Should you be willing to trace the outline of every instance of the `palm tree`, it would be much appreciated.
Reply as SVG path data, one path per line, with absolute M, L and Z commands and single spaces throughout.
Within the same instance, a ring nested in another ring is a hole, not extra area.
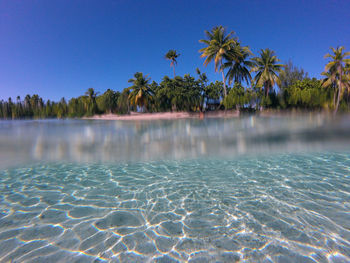
M 89 88 L 84 94 L 88 96 L 87 100 L 85 100 L 86 107 L 87 109 L 88 115 L 92 115 L 96 113 L 97 109 L 96 98 L 98 94 L 98 92 L 95 92 L 93 88 Z
M 205 106 L 204 108 L 205 102 L 205 89 L 207 85 L 208 79 L 206 74 L 201 72 L 199 68 L 196 68 L 196 72 L 199 78 L 197 81 L 198 84 L 200 88 L 200 111 L 203 112 L 205 111 Z
M 260 51 L 260 57 L 253 58 L 254 64 L 252 71 L 257 73 L 254 79 L 254 81 L 258 87 L 264 87 L 265 92 L 267 97 L 270 90 L 275 84 L 279 82 L 279 78 L 277 74 L 282 71 L 281 70 L 285 66 L 281 64 L 277 64 L 280 60 L 276 57 L 275 52 L 267 48 Z
M 349 105 L 350 89 L 350 63 L 346 63 L 344 70 L 345 74 L 345 78 L 347 90 L 347 102 Z
M 207 45 L 207 47 L 200 49 L 199 52 L 202 52 L 201 57 L 206 57 L 206 58 L 203 64 L 207 66 L 213 59 L 215 66 L 215 72 L 221 71 L 224 85 L 224 94 L 226 97 L 227 93 L 226 88 L 226 84 L 223 66 L 223 60 L 227 57 L 229 52 L 236 44 L 236 39 L 233 39 L 232 36 L 235 33 L 232 31 L 226 35 L 226 29 L 222 26 L 216 26 L 210 31 L 204 31 L 208 39 L 199 40 L 199 42 Z
M 30 98 L 31 98 L 29 94 L 28 93 L 25 97 L 24 101 L 25 105 L 25 107 L 29 108 L 30 106 Z
M 346 63 L 345 67 L 345 71 L 346 75 L 349 75 L 350 73 L 350 62 L 348 63 Z
M 90 98 L 88 99 L 94 100 L 98 94 L 98 92 L 95 92 L 93 88 L 89 88 L 85 93 L 85 95 L 86 95 Z
M 336 74 L 331 73 L 333 72 L 327 71 L 329 72 L 323 72 L 320 74 L 324 76 L 324 79 L 322 81 L 322 87 L 326 88 L 330 88 L 334 90 L 333 94 L 333 104 L 334 110 L 336 107 L 336 92 L 337 88 L 336 81 Z
M 134 78 L 129 80 L 128 82 L 133 84 L 132 86 L 128 88 L 128 90 L 132 90 L 129 95 L 128 98 L 131 104 L 135 106 L 138 106 L 142 108 L 142 110 L 147 109 L 148 104 L 153 100 L 153 92 L 150 87 L 149 80 L 150 82 L 150 78 L 148 78 L 148 75 L 144 76 L 142 72 L 138 72 L 134 74 Z
M 345 66 L 344 70 L 345 74 L 346 81 L 348 90 L 348 94 L 349 93 L 350 87 L 350 63 L 347 63 Z
M 170 50 L 166 53 L 165 58 L 171 61 L 170 66 L 173 67 L 174 73 L 174 79 L 176 75 L 175 74 L 175 64 L 177 64 L 177 63 L 176 59 L 181 55 L 179 54 L 178 54 L 176 50 Z
M 229 69 L 226 75 L 226 79 L 227 77 L 228 79 L 229 86 L 233 80 L 236 84 L 236 82 L 240 84 L 244 81 L 245 81 L 249 84 L 252 78 L 250 72 L 250 67 L 251 69 L 254 65 L 253 61 L 248 60 L 248 57 L 253 54 L 252 53 L 249 48 L 250 47 L 242 47 L 238 44 L 237 44 L 234 49 L 229 51 L 228 54 L 227 60 L 228 60 L 223 66 L 224 69 L 228 68 Z
M 346 64 L 350 64 L 350 59 L 346 57 L 350 57 L 350 52 L 343 52 L 344 47 L 340 46 L 335 49 L 331 48 L 333 54 L 327 53 L 323 58 L 331 58 L 331 60 L 325 67 L 325 71 L 324 75 L 328 74 L 328 78 L 330 81 L 324 81 L 323 84 L 325 86 L 329 85 L 331 81 L 336 85 L 338 89 L 337 98 L 334 114 L 336 114 L 338 110 L 340 99 L 343 93 L 344 86 L 349 86 L 349 80 L 347 75 Z

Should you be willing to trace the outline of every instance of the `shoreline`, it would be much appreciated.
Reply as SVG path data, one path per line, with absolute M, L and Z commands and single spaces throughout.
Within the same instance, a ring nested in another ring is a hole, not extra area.
M 271 110 L 270 109 L 261 111 L 251 112 L 235 110 L 219 111 L 208 111 L 203 113 L 197 112 L 166 112 L 144 113 L 132 112 L 129 114 L 116 114 L 112 113 L 106 114 L 95 114 L 94 116 L 86 117 L 74 117 L 54 118 L 56 117 L 48 118 L 14 118 L 16 119 L 9 118 L 5 119 L 0 117 L 0 120 L 6 121 L 17 120 L 43 120 L 48 119 L 52 120 L 57 119 L 70 119 L 93 120 L 125 120 L 125 121 L 160 120 L 192 119 L 226 118 L 239 118 L 245 116 L 268 117 L 285 117 L 308 116 L 322 115 L 330 118 L 345 117 L 343 116 L 350 117 L 350 112 L 345 112 L 339 113 L 335 115 L 330 111 L 291 110 Z
M 191 119 L 214 118 L 226 118 L 239 117 L 240 114 L 239 111 L 216 111 L 214 112 L 207 112 L 202 115 L 198 112 L 192 112 L 194 113 L 186 112 L 178 112 L 144 113 L 140 113 L 132 112 L 128 115 L 108 114 L 96 115 L 89 117 L 85 117 L 81 119 L 98 120 L 161 120 L 184 119 Z
M 238 118 L 248 114 L 261 117 L 278 117 L 297 116 L 318 115 L 322 115 L 331 117 L 333 116 L 331 112 L 323 111 L 306 111 L 284 110 L 265 110 L 257 112 L 252 113 L 242 112 L 238 110 L 229 110 L 225 111 L 208 111 L 203 113 L 197 112 L 166 112 L 146 113 L 142 113 L 132 112 L 129 114 L 122 115 L 114 114 L 106 114 L 96 115 L 89 117 L 83 117 L 80 119 L 91 120 L 128 120 L 132 121 L 147 120 L 164 120 L 187 119 L 195 119 L 218 118 Z M 346 113 L 339 114 L 336 116 L 343 115 L 349 115 Z

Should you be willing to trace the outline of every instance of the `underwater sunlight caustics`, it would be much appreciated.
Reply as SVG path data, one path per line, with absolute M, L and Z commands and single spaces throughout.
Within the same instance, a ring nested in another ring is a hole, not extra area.
M 266 117 L 250 116 L 232 119 L 221 118 L 150 121 L 50 120 L 26 121 L 2 121 L 0 127 L 0 262 L 235 262 L 350 262 L 350 120 L 346 117 L 331 118 L 313 114 L 295 117 Z

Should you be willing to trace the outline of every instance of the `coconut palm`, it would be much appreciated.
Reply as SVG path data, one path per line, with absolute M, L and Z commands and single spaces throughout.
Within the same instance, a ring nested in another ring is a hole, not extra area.
M 85 93 L 86 96 L 87 94 L 87 98 L 84 99 L 84 103 L 87 110 L 87 115 L 92 116 L 90 115 L 94 115 L 97 111 L 96 96 L 97 98 L 98 92 L 95 92 L 93 88 L 89 88 Z
M 85 93 L 85 95 L 86 95 L 90 98 L 88 99 L 94 100 L 95 100 L 95 99 L 98 94 L 98 92 L 95 92 L 93 88 L 89 88 Z
M 326 88 L 330 88 L 334 90 L 333 94 L 333 107 L 335 110 L 336 106 L 336 93 L 337 89 L 336 80 L 336 75 L 329 71 L 325 72 L 322 72 L 321 75 L 325 77 L 324 78 L 322 81 L 322 87 Z
M 350 73 L 350 62 L 346 64 L 345 67 L 345 71 L 346 75 L 349 75 Z
M 252 71 L 257 73 L 256 74 L 254 81 L 257 87 L 264 87 L 265 94 L 268 96 L 270 89 L 277 83 L 279 83 L 279 79 L 278 74 L 282 69 L 285 66 L 281 64 L 277 64 L 280 60 L 276 57 L 275 52 L 267 48 L 260 51 L 260 57 L 256 57 L 252 59 L 254 62 L 254 66 L 252 67 Z
M 347 92 L 348 100 L 349 102 L 350 92 L 350 63 L 347 63 L 345 66 L 344 70 L 345 72 L 345 77 Z
M 250 51 L 249 47 L 241 47 L 239 44 L 234 47 L 234 49 L 229 51 L 228 53 L 227 60 L 228 60 L 223 66 L 224 69 L 228 68 L 228 73 L 227 71 L 226 77 L 228 80 L 229 86 L 234 80 L 235 84 L 236 82 L 240 84 L 244 81 L 245 81 L 249 84 L 252 78 L 250 72 L 250 68 L 254 67 L 254 63 L 248 59 L 251 54 L 252 56 L 252 52 Z
M 147 110 L 147 107 L 150 102 L 153 101 L 153 92 L 150 87 L 149 80 L 150 82 L 150 78 L 148 78 L 148 75 L 144 76 L 142 72 L 138 72 L 134 74 L 134 78 L 129 80 L 128 82 L 133 84 L 132 86 L 127 89 L 131 91 L 128 97 L 129 100 L 131 105 L 138 106 L 143 110 Z
M 343 52 L 345 48 L 341 46 L 336 48 L 331 48 L 333 54 L 328 53 L 323 57 L 332 59 L 325 67 L 325 72 L 324 74 L 328 73 L 330 81 L 336 84 L 337 90 L 337 99 L 335 107 L 334 115 L 338 110 L 340 99 L 343 94 L 343 88 L 349 86 L 349 79 L 346 73 L 347 69 L 346 64 L 350 64 L 350 58 L 346 58 L 350 56 L 350 52 Z M 323 84 L 325 87 L 331 83 L 328 81 L 324 81 Z
M 204 65 L 208 65 L 212 61 L 214 60 L 215 72 L 219 70 L 222 74 L 223 81 L 224 85 L 224 95 L 227 96 L 225 75 L 224 74 L 223 61 L 228 55 L 229 51 L 236 45 L 236 39 L 232 38 L 235 32 L 231 31 L 230 33 L 226 34 L 226 29 L 222 26 L 216 26 L 210 31 L 204 31 L 208 39 L 199 40 L 199 42 L 208 45 L 198 51 L 202 53 L 200 57 L 205 57 Z
M 348 94 L 349 94 L 350 86 L 350 63 L 347 63 L 345 66 L 344 70 L 345 74 L 346 81 L 348 90 Z
M 165 58 L 171 61 L 170 66 L 173 67 L 174 75 L 174 79 L 176 75 L 175 74 L 175 65 L 177 64 L 177 60 L 176 59 L 181 55 L 179 54 L 178 54 L 176 50 L 170 50 L 166 53 Z

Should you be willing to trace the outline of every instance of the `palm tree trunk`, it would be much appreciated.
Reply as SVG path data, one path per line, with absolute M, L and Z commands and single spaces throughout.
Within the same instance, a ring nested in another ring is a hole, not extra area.
M 335 107 L 334 116 L 337 113 L 339 105 L 341 92 L 342 92 L 342 70 L 340 67 L 339 82 L 339 86 L 337 100 L 336 109 Z
M 173 65 L 174 78 L 174 80 L 176 76 L 175 71 L 175 65 Z
M 224 97 L 228 96 L 227 95 L 226 84 L 225 81 L 226 83 L 224 73 L 222 67 L 222 61 L 220 61 L 220 66 L 223 80 L 224 90 Z
M 268 97 L 269 91 L 269 82 L 267 82 L 266 91 L 266 97 Z
M 227 92 L 226 87 L 224 73 L 222 69 L 223 84 L 224 86 L 224 97 L 228 96 L 227 95 Z
M 340 98 L 341 88 L 341 83 L 339 86 L 337 97 L 337 101 L 336 106 L 334 111 L 334 115 L 337 113 L 339 105 Z

